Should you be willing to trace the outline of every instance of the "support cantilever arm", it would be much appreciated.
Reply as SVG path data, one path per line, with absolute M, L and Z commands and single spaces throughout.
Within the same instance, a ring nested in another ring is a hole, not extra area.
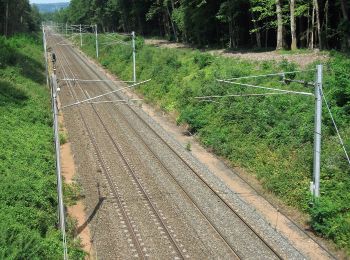
M 150 81 L 152 80 L 150 79 L 144 81 L 136 83 L 130 86 L 118 89 L 107 93 L 103 94 L 90 98 L 80 101 L 64 106 L 61 109 L 67 108 L 73 106 L 88 102 L 89 101 L 102 97 L 108 95 L 118 92 L 122 91 L 122 90 L 131 88 Z

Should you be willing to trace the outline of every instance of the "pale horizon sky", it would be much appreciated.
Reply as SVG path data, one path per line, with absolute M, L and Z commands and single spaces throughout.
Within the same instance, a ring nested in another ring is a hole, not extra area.
M 34 3 L 38 4 L 39 2 L 39 4 L 48 3 L 59 3 L 66 2 L 70 2 L 70 0 L 29 0 L 29 1 L 31 4 Z

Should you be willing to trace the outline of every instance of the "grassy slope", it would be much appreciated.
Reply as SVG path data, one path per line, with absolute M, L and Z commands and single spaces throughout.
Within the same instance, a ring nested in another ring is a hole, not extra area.
M 313 147 L 314 101 L 312 97 L 293 95 L 273 97 L 243 98 L 225 98 L 220 100 L 220 104 L 212 103 L 198 102 L 191 97 L 206 95 L 232 93 L 256 93 L 261 91 L 216 83 L 214 78 L 225 78 L 292 70 L 297 69 L 296 65 L 285 62 L 251 62 L 235 59 L 211 56 L 197 51 L 157 48 L 143 45 L 140 38 L 137 43 L 138 47 L 137 60 L 137 72 L 139 80 L 152 78 L 152 82 L 137 89 L 149 101 L 160 106 L 164 110 L 178 113 L 178 123 L 188 123 L 192 131 L 197 133 L 203 144 L 231 161 L 233 165 L 244 167 L 257 176 L 263 185 L 282 199 L 288 204 L 310 213 L 312 226 L 320 234 L 335 241 L 338 245 L 350 251 L 350 170 L 340 146 L 338 144 L 328 113 L 324 108 L 321 198 L 315 207 L 309 208 L 310 197 L 309 184 L 312 175 L 313 157 L 312 151 Z M 330 101 L 337 122 L 349 151 L 350 145 L 350 61 L 346 55 L 334 53 L 326 66 L 324 91 Z M 124 80 L 131 80 L 132 76 L 131 52 L 130 47 L 119 45 L 100 49 L 100 63 Z M 267 86 L 280 87 L 279 78 L 263 78 L 246 82 Z M 95 56 L 94 39 L 86 37 L 84 49 L 91 57 Z M 298 79 L 314 80 L 314 71 L 294 76 Z M 292 84 L 283 88 L 313 92 L 313 89 L 306 89 L 302 86 Z M 100 42 L 107 41 L 102 36 Z
M 56 180 L 55 173 L 51 107 L 49 90 L 46 86 L 41 43 L 38 36 L 16 36 L 7 40 L 0 36 L 0 180 L 0 259 L 62 259 L 62 253 L 61 234 L 56 230 L 57 218 Z M 82 258 L 83 254 L 71 241 L 69 248 L 70 255 L 72 259 Z

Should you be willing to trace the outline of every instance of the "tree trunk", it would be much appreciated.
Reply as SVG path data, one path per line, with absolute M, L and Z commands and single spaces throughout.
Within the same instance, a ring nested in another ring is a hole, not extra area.
M 325 48 L 329 49 L 328 48 L 329 46 L 328 43 L 328 33 L 329 29 L 328 31 L 329 21 L 329 1 L 327 0 L 325 4 L 325 11 L 324 9 L 325 17 L 325 44 L 324 42 Z
M 315 19 L 315 8 L 313 4 L 312 13 L 311 29 L 311 36 L 309 48 L 312 49 L 314 49 L 314 35 Z
M 349 22 L 348 9 L 346 0 L 340 0 L 341 6 L 343 17 L 345 21 Z M 348 34 L 344 37 L 346 37 L 346 47 L 350 47 L 350 35 Z
M 314 0 L 315 9 L 316 13 L 317 29 L 319 45 L 319 49 L 323 49 L 323 44 L 321 31 L 320 14 L 318 0 Z
M 165 34 L 169 39 L 170 37 L 170 28 L 169 21 L 167 17 L 168 17 L 166 10 L 164 10 L 163 15 L 164 28 Z
M 232 28 L 231 29 L 232 25 L 230 21 L 228 24 L 229 29 L 228 27 L 229 31 L 229 46 L 227 46 L 231 49 L 233 48 L 232 37 L 231 36 L 232 32 L 231 34 Z
M 166 8 L 169 20 L 171 25 L 175 40 L 177 41 L 175 42 L 178 42 L 178 38 L 176 28 L 171 16 L 171 14 L 168 6 L 166 3 Z
M 297 48 L 296 28 L 295 13 L 295 0 L 290 0 L 290 7 L 291 31 L 292 40 L 291 45 L 291 50 L 296 50 Z
M 256 21 L 254 15 L 253 11 L 252 14 L 252 19 L 255 32 L 257 47 L 258 48 L 260 49 L 262 47 L 261 42 L 261 34 L 257 27 Z
M 308 4 L 307 21 L 307 28 L 306 41 L 306 45 L 308 49 L 310 46 L 310 8 Z
M 8 19 L 9 13 L 8 15 L 9 11 L 9 0 L 6 2 L 6 8 L 5 21 L 4 36 L 7 37 L 8 33 Z
M 283 20 L 282 13 L 281 0 L 276 0 L 276 4 L 277 22 L 278 27 L 277 30 L 277 39 L 276 50 L 284 49 L 283 48 Z
M 169 9 L 168 8 L 169 18 L 171 22 L 175 38 L 176 42 L 179 42 L 179 38 L 177 30 L 174 22 L 171 16 Z M 173 0 L 169 1 L 171 2 L 172 12 L 175 10 L 175 4 Z
M 159 36 L 162 37 L 163 37 L 162 24 L 161 17 L 158 17 L 158 22 L 159 32 Z
M 256 34 L 257 48 L 260 49 L 261 49 L 262 45 L 261 44 L 261 35 L 259 31 L 257 31 Z
M 340 0 L 342 12 L 344 19 L 349 20 L 348 13 L 347 3 L 346 0 Z

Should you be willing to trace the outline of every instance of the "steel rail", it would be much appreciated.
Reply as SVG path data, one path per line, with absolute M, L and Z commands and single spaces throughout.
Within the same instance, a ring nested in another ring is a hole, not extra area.
M 156 132 L 131 106 L 129 106 L 126 104 L 130 109 L 136 116 L 145 125 L 177 156 L 202 182 L 205 186 L 211 190 L 230 210 L 232 212 L 247 226 L 270 251 L 280 259 L 285 259 L 270 245 L 240 214 L 219 194 L 214 190 L 206 180 L 202 177 L 200 175 L 174 148 L 169 145 L 167 141 Z M 95 72 L 95 70 L 83 59 L 77 55 L 73 49 L 72 53 L 82 61 L 97 77 L 101 78 L 101 76 Z M 113 93 L 119 98 L 121 98 L 117 93 Z M 106 84 L 110 89 L 111 89 L 110 85 Z M 183 189 L 179 183 L 177 184 Z
M 118 142 L 115 141 L 108 129 L 101 116 L 98 112 L 95 106 L 95 105 L 90 103 L 91 106 L 97 117 L 98 117 L 101 124 L 103 128 L 112 142 L 113 146 L 115 147 L 118 152 L 124 163 L 127 167 L 129 171 L 130 175 L 133 179 L 146 198 L 149 205 L 153 212 L 157 217 L 158 220 L 161 224 L 163 228 L 168 233 L 166 233 L 169 239 L 174 246 L 177 253 L 182 259 L 186 259 L 185 258 L 175 239 L 167 226 L 160 215 L 150 197 L 147 193 L 137 177 L 137 175 L 132 164 L 129 162 L 125 153 Z M 89 98 L 83 90 L 79 83 L 76 82 L 86 97 L 87 98 Z M 74 76 L 73 72 L 72 73 Z
M 142 256 L 142 259 L 146 259 L 145 254 L 134 230 L 133 225 L 128 215 L 125 210 L 124 206 L 122 205 L 122 201 L 121 196 L 115 187 L 111 175 L 107 166 L 106 165 L 105 160 L 98 146 L 97 142 L 93 136 L 92 131 L 88 125 L 84 116 L 83 115 L 81 107 L 78 107 L 80 116 L 87 131 L 90 138 L 90 140 L 94 147 L 99 161 L 102 168 L 107 181 L 112 192 L 112 193 L 116 199 L 118 207 L 121 209 L 123 217 L 127 225 L 129 231 L 132 236 L 133 241 L 136 246 L 139 256 Z M 70 86 L 69 91 L 74 99 L 78 100 L 76 93 L 72 90 L 74 89 L 73 85 L 69 82 L 68 85 Z M 59 61 L 64 74 L 68 75 L 62 62 L 59 57 L 57 61 Z M 69 64 L 67 60 L 62 51 L 63 56 L 66 62 L 68 68 L 70 69 Z

